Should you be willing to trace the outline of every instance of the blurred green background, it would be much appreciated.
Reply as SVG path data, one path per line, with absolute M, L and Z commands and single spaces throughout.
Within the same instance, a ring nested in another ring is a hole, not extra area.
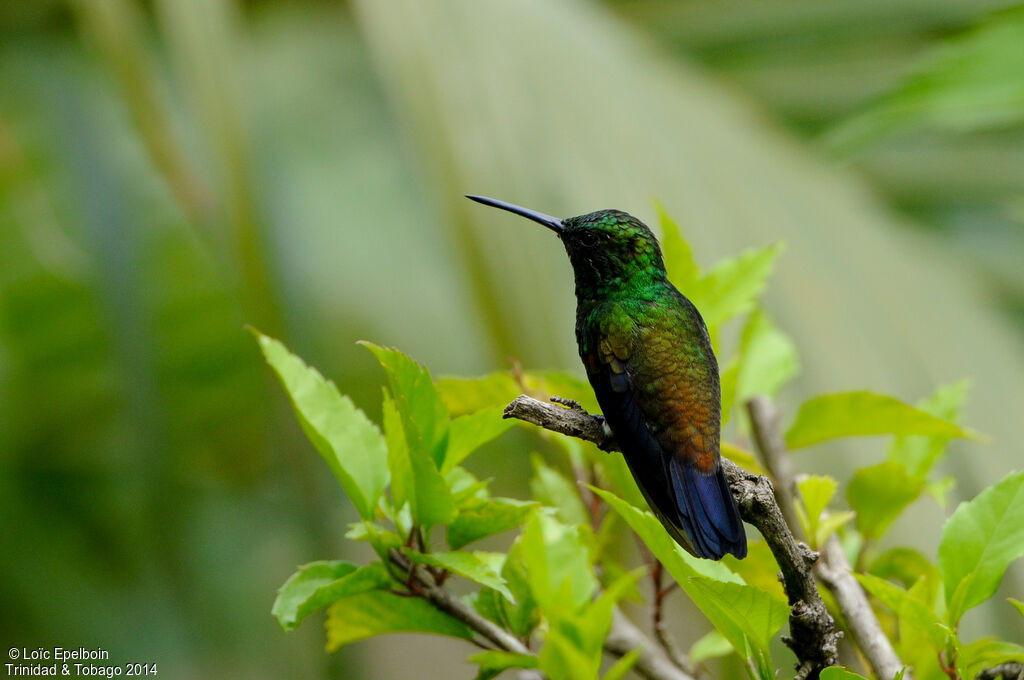
M 972 377 L 966 422 L 991 436 L 990 445 L 957 445 L 944 466 L 959 481 L 953 499 L 967 499 L 1020 463 L 1024 384 L 1024 22 L 1016 4 L 991 0 L 641 0 L 259 1 L 195 0 L 5 0 L 0 6 L 0 511 L 0 639 L 8 646 L 102 646 L 115 662 L 157 662 L 162 677 L 245 678 L 473 677 L 459 643 L 402 636 L 364 642 L 328 658 L 318 621 L 285 635 L 268 614 L 275 590 L 299 563 L 347 554 L 342 534 L 355 513 L 300 433 L 244 324 L 280 337 L 377 417 L 381 374 L 356 339 L 398 346 L 440 374 L 498 371 L 513 357 L 529 367 L 578 369 L 574 346 L 571 274 L 561 247 L 544 230 L 461 199 L 468 192 L 495 196 L 561 216 L 616 206 L 656 223 L 652 199 L 663 201 L 704 263 L 781 239 L 788 243 L 766 303 L 802 354 L 802 376 L 781 401 L 787 412 L 813 393 L 870 387 L 914 402 L 942 383 Z M 523 493 L 531 438 L 513 433 L 475 462 L 508 493 Z M 943 511 L 926 499 L 897 525 L 891 536 L 934 555 Z M 797 468 L 838 475 L 879 459 L 880 451 L 833 446 L 799 454 Z M 966 629 L 1024 639 L 1020 619 L 999 599 L 966 619 Z M 1010 571 L 1002 590 L 1021 597 L 1024 575 Z

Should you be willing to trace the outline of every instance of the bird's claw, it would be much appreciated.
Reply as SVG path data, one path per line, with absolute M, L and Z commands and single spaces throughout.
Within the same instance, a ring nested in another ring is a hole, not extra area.
M 573 410 L 584 410 L 578 401 L 571 399 L 558 396 L 551 396 L 550 401 L 567 407 Z

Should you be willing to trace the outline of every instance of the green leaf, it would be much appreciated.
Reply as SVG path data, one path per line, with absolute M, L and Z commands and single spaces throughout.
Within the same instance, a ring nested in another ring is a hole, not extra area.
M 904 463 L 910 476 L 924 477 L 941 458 L 947 447 L 949 438 L 942 436 L 908 436 L 894 438 L 887 455 L 889 461 Z M 951 385 L 940 387 L 932 395 L 921 401 L 916 405 L 920 410 L 953 423 L 959 423 L 960 414 L 970 384 L 970 380 L 962 380 Z
M 1015 607 L 1022 617 L 1024 617 L 1024 602 L 1021 601 L 1014 598 L 1008 598 L 1008 602 Z
M 447 539 L 449 547 L 457 549 L 482 538 L 506 531 L 524 523 L 537 506 L 536 504 L 512 499 L 496 498 L 471 509 L 460 511 L 456 518 L 447 528 Z
M 564 523 L 571 526 L 590 524 L 590 515 L 584 505 L 576 485 L 569 481 L 559 472 L 546 464 L 538 454 L 532 454 L 531 459 L 534 470 L 534 475 L 530 481 L 530 487 L 533 497 L 545 505 L 556 509 L 559 519 Z
M 772 638 L 788 619 L 789 611 L 787 604 L 767 592 L 752 586 L 714 580 L 706 577 L 694 577 L 690 579 L 690 585 L 702 590 L 721 607 L 723 611 L 729 614 L 735 623 L 756 647 L 767 653 Z
M 511 668 L 535 668 L 539 665 L 537 657 L 526 654 L 520 654 L 499 650 L 491 650 L 469 657 L 467 661 L 481 665 L 481 669 L 489 672 L 502 671 Z
M 864 588 L 895 613 L 903 624 L 910 625 L 925 635 L 935 650 L 943 649 L 946 642 L 946 633 L 938 616 L 930 608 L 907 592 L 888 581 L 869 574 L 853 573 Z
M 622 656 L 615 664 L 614 663 L 602 677 L 601 680 L 622 680 L 626 675 L 635 665 L 644 650 L 641 648 L 637 648 Z
M 436 467 L 432 458 L 421 447 L 411 448 L 404 434 L 405 427 L 394 400 L 385 392 L 382 408 L 388 451 L 387 459 L 392 478 L 391 491 L 393 505 L 399 510 L 408 503 L 414 524 L 428 527 L 438 524 L 447 524 L 455 519 L 457 510 L 451 489 Z
M 413 453 L 424 451 L 432 457 L 437 467 L 442 465 L 444 453 L 444 442 L 447 432 L 449 415 L 427 369 L 396 349 L 383 347 L 367 341 L 358 341 L 360 345 L 366 347 L 378 360 L 385 372 L 396 407 L 401 416 L 406 438 Z
M 451 416 L 455 417 L 471 414 L 487 408 L 502 408 L 520 394 L 521 390 L 512 375 L 506 371 L 478 377 L 443 376 L 436 381 L 436 389 Z
M 884 462 L 879 464 L 859 469 L 849 483 L 847 490 L 847 498 L 856 515 L 857 528 L 868 538 L 880 538 L 892 523 L 903 511 L 907 506 L 919 497 L 924 487 L 923 479 L 909 477 L 903 463 Z
M 867 680 L 864 677 L 843 667 L 835 666 L 831 666 L 822 670 L 820 674 L 820 680 Z
M 447 448 L 441 468 L 442 475 L 446 474 L 478 448 L 498 437 L 514 425 L 514 421 L 503 419 L 499 408 L 488 408 L 457 417 L 450 422 Z
M 538 604 L 548 613 L 561 610 L 576 611 L 589 601 L 598 584 L 592 570 L 590 556 L 576 528 L 564 524 L 544 513 L 537 513 L 526 525 L 519 539 L 521 559 L 528 576 L 530 589 Z
M 707 659 L 717 658 L 728 655 L 732 652 L 732 647 L 728 640 L 724 637 L 717 630 L 712 630 L 697 640 L 691 647 L 687 655 L 692 664 L 699 664 Z
M 934 416 L 892 397 L 864 391 L 824 395 L 810 399 L 802 405 L 793 423 L 786 434 L 786 444 L 791 449 L 797 449 L 840 437 L 890 434 L 895 435 L 925 435 L 952 438 L 975 437 L 976 435 L 950 422 Z
M 488 589 L 481 591 L 480 600 L 490 599 L 490 603 L 482 602 L 499 614 L 498 619 L 501 623 L 515 634 L 521 637 L 528 636 L 540 621 L 540 612 L 532 592 L 525 558 L 526 550 L 520 536 L 513 544 L 507 555 L 501 573 L 509 589 L 515 597 L 515 603 L 503 597 L 495 591 Z
M 515 598 L 506 586 L 505 580 L 492 566 L 492 554 L 460 552 L 437 552 L 426 554 L 408 549 L 402 551 L 416 563 L 448 570 L 479 584 L 493 589 L 515 604 Z
M 1024 646 L 1010 642 L 993 638 L 983 638 L 961 647 L 962 662 L 965 669 L 965 678 L 974 678 L 981 670 L 1012 661 L 1024 662 Z
M 996 485 L 983 491 L 973 500 L 960 504 L 943 528 L 938 555 L 939 568 L 944 582 L 948 621 L 955 626 L 964 612 L 984 601 L 995 592 L 1008 565 L 1024 553 L 1024 472 L 1016 472 L 1009 475 Z
M 918 551 L 909 548 L 897 547 L 888 550 L 876 557 L 868 567 L 867 571 L 872 574 L 881 578 L 900 581 L 907 589 L 916 583 L 924 575 L 938 583 L 938 572 L 937 567 Z
M 331 468 L 361 516 L 372 519 L 379 498 L 388 482 L 387 456 L 384 439 L 377 427 L 347 397 L 340 394 L 335 386 L 293 354 L 279 341 L 256 332 L 257 340 L 268 363 L 274 368 L 291 400 L 298 419 L 307 436 Z
M 799 372 L 799 359 L 796 348 L 788 336 L 776 327 L 767 313 L 760 309 L 755 309 L 748 319 L 741 336 L 740 351 L 741 358 L 735 397 L 736 402 L 742 403 L 754 395 L 775 396 L 780 388 Z
M 386 633 L 424 633 L 444 635 L 465 639 L 472 639 L 473 633 L 466 625 L 435 608 L 432 604 L 421 598 L 399 596 L 383 590 L 375 590 L 343 598 L 330 605 L 326 624 L 328 652 L 332 652 L 349 643 Z
M 661 204 L 656 202 L 656 208 L 660 220 L 662 235 L 661 245 L 664 261 L 669 278 L 677 288 L 685 293 L 692 291 L 700 275 L 700 270 L 694 259 L 691 247 L 682 235 L 681 228 L 670 218 Z
M 272 609 L 273 614 L 285 630 L 295 629 L 305 617 L 341 598 L 368 591 L 387 587 L 392 581 L 383 563 L 377 562 L 361 567 L 345 561 L 319 561 L 302 566 L 279 590 Z
M 767 645 L 760 644 L 767 634 L 768 639 L 778 628 L 771 631 L 781 612 L 784 623 L 788 610 L 784 602 L 766 591 L 744 584 L 740 578 L 719 562 L 700 559 L 688 554 L 669 536 L 660 523 L 651 513 L 641 511 L 606 491 L 590 487 L 603 499 L 627 522 L 654 555 L 672 575 L 680 586 L 741 656 L 755 658 L 760 672 L 771 674 Z
M 715 328 L 728 319 L 750 311 L 763 290 L 774 267 L 775 258 L 783 251 L 783 245 L 779 243 L 762 248 L 744 251 L 737 257 L 721 261 L 697 281 L 687 295 L 699 310 L 709 329 Z
M 801 511 L 801 521 L 804 525 L 805 534 L 811 537 L 815 536 L 821 516 L 834 494 L 838 486 L 838 481 L 829 476 L 806 475 L 800 477 L 797 482 L 799 493 L 797 508 Z

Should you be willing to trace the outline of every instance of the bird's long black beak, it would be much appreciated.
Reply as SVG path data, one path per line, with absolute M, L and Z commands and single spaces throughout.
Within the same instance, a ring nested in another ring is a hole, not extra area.
M 532 210 L 491 198 L 477 195 L 466 195 L 466 197 L 479 203 L 504 210 L 522 216 L 538 223 L 558 233 L 563 232 L 565 228 L 561 219 Z

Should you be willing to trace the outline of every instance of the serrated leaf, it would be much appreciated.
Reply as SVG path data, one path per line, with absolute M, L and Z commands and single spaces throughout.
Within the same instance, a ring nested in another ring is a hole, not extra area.
M 500 436 L 514 425 L 514 421 L 503 419 L 499 408 L 488 408 L 454 418 L 450 423 L 447 448 L 441 467 L 441 474 L 445 474 L 459 464 L 478 448 Z
M 782 387 L 799 372 L 799 359 L 796 348 L 788 336 L 776 327 L 766 312 L 758 308 L 753 311 L 746 323 L 741 336 L 740 349 L 740 363 L 738 372 L 735 401 L 741 404 L 751 397 L 757 395 L 775 396 Z
M 330 605 L 326 624 L 327 638 L 327 651 L 332 652 L 347 644 L 381 634 L 394 633 L 423 633 L 445 635 L 469 640 L 473 638 L 473 632 L 464 624 L 437 609 L 425 599 L 413 597 L 404 597 L 380 590 L 375 590 L 343 598 Z
M 791 449 L 797 449 L 832 439 L 851 436 L 889 435 L 924 435 L 951 438 L 965 438 L 978 436 L 952 423 L 934 416 L 892 397 L 864 391 L 842 393 L 825 395 L 810 399 L 801 406 L 795 420 L 786 433 L 786 444 Z
M 448 570 L 479 584 L 493 589 L 515 604 L 515 598 L 506 586 L 505 580 L 492 566 L 492 561 L 490 557 L 482 553 L 472 553 L 456 551 L 450 552 L 437 552 L 426 554 L 408 549 L 402 551 L 416 563 Z
M 919 497 L 924 487 L 923 479 L 910 477 L 902 463 L 884 462 L 879 464 L 859 469 L 849 483 L 847 490 L 847 498 L 852 509 L 857 513 L 856 520 L 857 527 L 867 538 L 880 538 L 907 506 Z
M 763 290 L 774 267 L 775 260 L 784 247 L 780 242 L 763 248 L 746 250 L 737 257 L 719 262 L 700 278 L 686 294 L 700 311 L 709 329 L 715 328 L 728 319 L 750 311 Z
M 938 650 L 943 649 L 946 642 L 946 633 L 942 626 L 940 618 L 930 608 L 907 592 L 888 581 L 869 574 L 853 573 L 864 588 L 895 613 L 903 624 L 912 626 L 926 636 L 934 649 Z
M 981 492 L 975 499 L 960 504 L 943 528 L 938 555 L 939 568 L 943 579 L 947 609 L 947 620 L 955 625 L 966 611 L 986 600 L 995 592 L 1008 565 L 1024 553 L 1024 472 L 1016 472 L 1009 475 L 997 484 Z
M 736 649 L 743 656 L 752 656 L 757 664 L 762 677 L 774 678 L 769 649 L 771 640 L 788 619 L 789 611 L 787 604 L 765 591 L 749 585 L 718 581 L 704 577 L 693 577 L 688 584 L 690 588 L 701 591 L 718 607 L 720 616 L 727 616 L 737 628 L 742 631 L 751 649 L 746 653 Z
M 537 506 L 536 504 L 512 499 L 495 498 L 469 510 L 460 511 L 457 517 L 447 528 L 447 537 L 449 548 L 458 549 L 479 539 L 506 531 L 524 523 Z
M 559 472 L 546 464 L 537 453 L 531 456 L 534 473 L 530 480 L 530 487 L 533 497 L 545 505 L 553 508 L 557 511 L 559 519 L 564 523 L 571 526 L 590 524 L 590 515 L 584 505 L 576 485 L 569 481 Z
M 392 581 L 383 563 L 377 562 L 361 567 L 345 561 L 319 561 L 302 566 L 279 590 L 271 612 L 285 630 L 295 629 L 305 617 L 341 598 L 368 591 L 387 587 Z
M 927 437 L 923 436 L 895 437 L 887 453 L 888 460 L 905 464 L 910 475 L 924 477 L 942 457 L 947 447 L 949 438 L 940 436 Z M 920 410 L 953 423 L 959 423 L 960 412 L 963 406 L 970 384 L 970 380 L 962 380 L 951 385 L 940 387 L 931 395 L 915 404 Z
M 597 586 L 588 551 L 576 528 L 564 524 L 546 513 L 536 513 L 526 525 L 519 540 L 520 558 L 526 570 L 530 589 L 537 602 L 545 612 L 565 610 L 576 611 L 589 601 Z
M 281 342 L 257 332 L 256 336 L 265 358 L 278 375 L 290 398 L 299 421 L 307 436 L 330 467 L 361 516 L 372 519 L 379 498 L 388 482 L 389 473 L 384 439 L 377 427 L 357 408 L 348 397 L 340 394 L 334 384 L 293 354 Z
M 398 350 L 377 345 L 368 341 L 358 342 L 375 356 L 385 372 L 396 408 L 401 415 L 403 427 L 411 452 L 425 451 L 434 461 L 438 469 L 443 461 L 445 440 L 447 433 L 449 415 L 439 395 L 428 370 L 423 366 Z

